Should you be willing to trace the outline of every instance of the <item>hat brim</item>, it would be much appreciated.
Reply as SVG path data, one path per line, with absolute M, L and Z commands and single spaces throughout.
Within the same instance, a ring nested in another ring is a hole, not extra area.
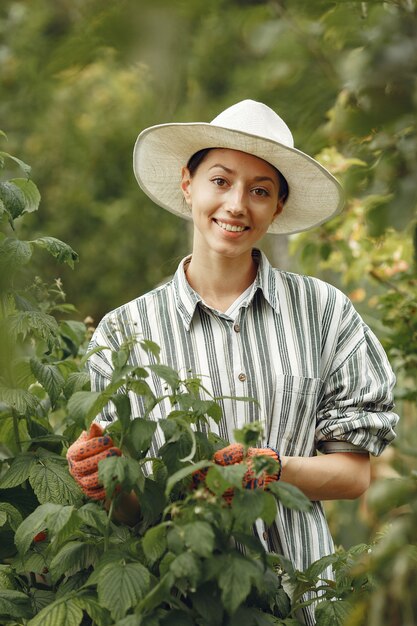
M 153 126 L 142 131 L 135 144 L 133 155 L 133 168 L 139 186 L 154 202 L 171 212 L 187 219 L 191 219 L 191 212 L 185 201 L 180 187 L 182 167 L 186 165 L 190 157 L 198 151 L 205 148 L 224 148 L 242 151 L 261 158 L 276 167 L 288 181 L 289 195 L 282 211 L 270 226 L 268 233 L 277 234 L 288 234 L 308 230 L 325 222 L 340 212 L 344 203 L 344 195 L 340 185 L 330 172 L 314 159 L 299 150 L 259 136 L 207 123 L 173 123 Z

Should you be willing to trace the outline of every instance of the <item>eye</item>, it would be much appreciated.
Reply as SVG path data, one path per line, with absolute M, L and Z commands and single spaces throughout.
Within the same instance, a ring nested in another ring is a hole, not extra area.
M 252 190 L 253 194 L 260 197 L 269 197 L 270 195 L 270 191 L 264 188 L 258 187 L 253 189 Z
M 227 182 L 224 178 L 218 176 L 210 180 L 217 186 L 221 187 L 225 186 Z

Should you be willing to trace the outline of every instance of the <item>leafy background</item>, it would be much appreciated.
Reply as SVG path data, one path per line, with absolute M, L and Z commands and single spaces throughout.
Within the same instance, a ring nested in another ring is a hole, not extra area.
M 0 125 L 7 134 L 0 147 L 32 164 L 32 176 L 42 194 L 41 212 L 32 210 L 39 201 L 34 189 L 26 193 L 27 216 L 15 222 L 16 234 L 24 242 L 18 252 L 32 278 L 32 292 L 42 312 L 51 316 L 49 328 L 37 319 L 38 340 L 45 343 L 57 317 L 64 341 L 61 357 L 74 358 L 85 332 L 81 319 L 94 326 L 106 311 L 150 289 L 174 271 L 179 259 L 189 251 L 190 241 L 185 223 L 152 205 L 138 189 L 131 168 L 131 152 L 137 134 L 143 127 L 163 121 L 209 120 L 228 105 L 248 97 L 266 102 L 287 120 L 299 148 L 314 155 L 343 181 L 348 202 L 342 215 L 326 225 L 297 236 L 266 237 L 262 245 L 277 266 L 322 277 L 345 290 L 386 347 L 397 376 L 397 408 L 401 418 L 397 443 L 372 465 L 376 485 L 361 502 L 327 503 L 330 523 L 337 542 L 347 548 L 373 537 L 376 532 L 398 537 L 387 551 L 410 545 L 409 531 L 404 528 L 405 500 L 395 494 L 401 476 L 414 480 L 417 437 L 416 421 L 417 317 L 416 249 L 417 149 L 416 122 L 417 9 L 414 0 L 334 1 L 191 0 L 184 2 L 123 0 L 105 5 L 98 0 L 3 1 L 0 10 Z M 389 600 L 401 598 L 413 572 L 406 549 L 395 569 L 385 554 L 380 565 L 367 564 L 383 571 L 381 591 Z M 6 158 L 3 180 L 16 176 L 16 163 Z M 19 336 L 29 338 L 32 323 L 20 318 Z M 44 235 L 68 241 L 71 251 L 64 252 Z M 52 404 L 63 390 L 58 377 L 52 390 Z M 26 435 L 22 421 L 9 443 Z M 12 433 L 12 421 L 5 420 L 2 433 Z M 63 291 L 78 310 L 64 302 Z M 32 368 L 45 381 L 46 372 Z M 75 249 L 81 262 L 72 270 L 76 258 Z M 7 248 L 6 263 L 14 250 Z

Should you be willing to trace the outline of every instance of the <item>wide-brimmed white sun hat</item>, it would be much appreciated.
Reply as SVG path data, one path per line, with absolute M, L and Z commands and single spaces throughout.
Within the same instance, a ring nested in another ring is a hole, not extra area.
M 343 193 L 340 185 L 330 172 L 310 156 L 295 148 L 291 131 L 282 119 L 267 105 L 251 100 L 244 100 L 226 109 L 209 123 L 171 123 L 152 126 L 142 131 L 135 144 L 133 156 L 133 168 L 140 187 L 156 203 L 167 210 L 184 218 L 191 218 L 191 212 L 184 199 L 180 185 L 182 168 L 196 152 L 205 148 L 224 148 L 242 151 L 263 159 L 279 170 L 287 180 L 289 193 L 283 209 L 270 226 L 268 233 L 285 234 L 303 231 L 321 224 L 341 211 L 343 204 Z

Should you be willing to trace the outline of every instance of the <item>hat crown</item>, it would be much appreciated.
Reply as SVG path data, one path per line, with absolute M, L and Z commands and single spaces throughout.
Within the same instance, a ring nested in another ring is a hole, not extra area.
M 210 122 L 211 125 L 246 133 L 274 141 L 289 147 L 294 148 L 294 143 L 292 133 L 284 121 L 271 108 L 264 104 L 253 100 L 248 99 L 237 103 L 231 106 L 222 112 Z

